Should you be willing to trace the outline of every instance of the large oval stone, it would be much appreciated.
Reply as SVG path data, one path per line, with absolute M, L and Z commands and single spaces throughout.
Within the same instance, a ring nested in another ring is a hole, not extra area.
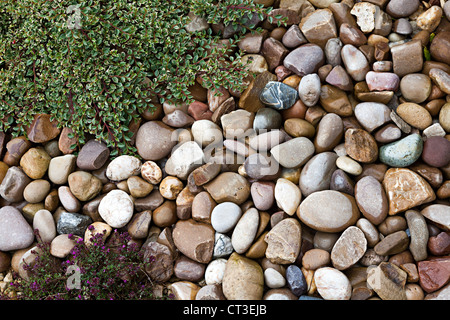
M 436 197 L 433 190 L 426 180 L 412 170 L 405 168 L 391 168 L 386 171 L 383 181 L 383 185 L 388 197 L 389 203 L 389 215 L 394 215 L 400 212 L 402 212 L 419 205 L 433 201 Z
M 412 164 L 421 156 L 423 148 L 423 140 L 419 134 L 412 134 L 402 139 L 388 144 L 381 147 L 379 153 L 379 157 L 380 161 L 392 167 L 406 167 Z
M 344 230 L 348 227 L 355 224 L 360 215 L 355 199 L 351 196 L 334 190 L 325 190 L 315 192 L 305 198 L 297 210 L 297 215 L 303 223 L 304 223 L 315 230 L 326 232 L 340 232 Z

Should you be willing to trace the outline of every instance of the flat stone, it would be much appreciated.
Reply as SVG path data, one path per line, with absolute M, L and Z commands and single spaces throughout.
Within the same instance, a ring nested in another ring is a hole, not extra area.
M 301 166 L 307 162 L 311 157 L 314 153 L 315 149 L 314 144 L 308 138 L 302 137 L 298 137 L 287 141 L 280 144 L 272 148 L 270 151 L 271 154 L 279 164 L 286 168 L 296 168 Z
M 405 137 L 400 140 L 390 143 L 381 147 L 379 153 L 379 157 L 380 161 L 392 167 L 406 167 L 410 165 L 416 161 L 421 156 L 423 148 L 423 141 L 420 135 L 416 134 L 412 134 Z
M 365 176 L 358 181 L 355 186 L 355 199 L 359 209 L 365 218 L 375 225 L 379 225 L 387 217 L 388 211 L 388 200 L 385 192 L 380 182 L 372 176 Z
M 0 216 L 1 220 L 0 227 L 0 251 L 9 251 L 18 250 L 26 248 L 30 246 L 34 240 L 34 235 L 33 230 L 23 216 L 21 212 L 17 209 L 13 207 L 9 206 L 5 206 L 0 209 Z
M 450 41 L 448 40 L 450 32 L 447 30 L 442 30 L 437 33 L 430 45 L 430 53 L 433 59 L 434 60 L 448 64 L 450 64 L 450 60 L 449 53 L 448 55 L 450 45 Z M 450 6 L 450 5 L 446 4 L 447 9 Z M 449 8 L 447 11 L 448 12 Z
M 283 142 L 284 142 L 286 136 L 284 132 L 280 130 L 275 129 L 265 132 L 263 132 L 249 139 L 249 146 L 253 149 L 257 151 L 268 151 L 273 147 Z
M 300 76 L 304 76 L 308 74 L 314 73 L 324 64 L 325 60 L 325 56 L 323 51 L 321 47 L 317 45 L 312 43 L 301 45 L 301 46 L 293 50 L 287 55 L 283 61 L 283 65 L 288 69 Z
M 264 277 L 262 268 L 256 261 L 249 259 L 235 252 L 228 258 L 222 283 L 223 292 L 227 300 L 258 300 L 262 299 L 264 287 Z
M 24 199 L 29 203 L 38 203 L 44 201 L 44 200 L 50 191 L 50 187 L 51 187 L 50 183 L 46 180 L 42 179 L 37 179 L 39 180 L 34 180 L 28 184 L 25 188 L 23 192 Z
M 143 248 L 144 252 L 144 258 L 147 259 L 151 257 L 155 260 L 151 263 L 146 264 L 145 269 L 146 272 L 152 280 L 157 281 L 168 281 L 172 277 L 174 270 L 174 257 L 169 247 L 156 241 L 152 241 L 147 243 L 145 247 Z
M 377 254 L 382 256 L 393 255 L 400 253 L 407 249 L 410 243 L 410 240 L 408 236 L 405 231 L 402 230 L 395 232 L 388 235 L 375 245 L 374 249 Z
M 192 219 L 180 220 L 176 223 L 172 233 L 174 243 L 179 250 L 185 255 L 195 261 L 202 263 L 207 263 L 211 261 L 215 242 L 214 237 L 214 230 L 211 225 L 199 222 Z
M 222 202 L 214 207 L 211 213 L 211 224 L 215 231 L 221 233 L 226 233 L 231 231 L 235 226 L 241 217 L 242 215 L 242 211 L 240 207 L 236 204 L 232 202 Z
M 385 104 L 374 102 L 363 102 L 356 105 L 354 112 L 355 112 L 355 116 L 359 122 L 363 127 L 366 131 L 371 132 L 378 128 L 390 120 L 390 110 Z
M 389 215 L 393 215 L 407 210 L 419 205 L 433 201 L 436 197 L 434 192 L 430 185 L 419 175 L 411 170 L 406 168 L 392 168 L 387 170 L 383 182 L 384 187 L 389 200 Z
M 352 287 L 350 282 L 346 275 L 342 272 L 337 269 L 329 267 L 324 267 L 315 271 L 314 276 L 314 281 L 318 292 L 323 299 L 328 300 L 350 300 L 352 291 Z
M 337 87 L 326 84 L 321 86 L 321 91 L 319 101 L 324 110 L 330 113 L 334 113 L 342 117 L 347 117 L 353 115 L 353 109 L 346 92 L 342 90 Z
M 323 116 L 318 125 L 316 131 L 317 131 L 314 140 L 314 145 L 316 153 L 333 150 L 341 140 L 343 136 L 344 130 L 343 122 L 340 116 L 334 113 L 329 113 Z
M 291 119 L 287 119 L 284 123 L 284 129 L 286 133 L 293 137 L 302 137 L 313 138 L 316 132 L 316 130 L 314 126 L 309 122 L 305 120 L 298 118 L 289 118 Z
M 344 231 L 336 242 L 331 252 L 331 260 L 333 267 L 339 270 L 344 270 L 349 268 L 361 259 L 365 253 L 367 249 L 367 242 L 366 238 L 364 234 L 359 228 L 354 226 L 351 226 L 344 230 Z
M 303 223 L 314 229 L 314 230 L 328 232 L 340 232 L 344 230 L 348 227 L 355 224 L 360 217 L 360 213 L 355 200 L 352 196 L 333 190 L 325 190 L 315 192 L 306 197 L 301 203 L 297 211 L 297 215 Z
M 423 107 L 415 103 L 407 103 L 402 103 L 397 107 L 396 112 L 402 119 L 410 125 L 421 130 L 424 130 L 432 124 L 432 118 L 429 112 Z
M 305 165 L 302 170 L 300 175 L 299 184 L 302 195 L 306 197 L 315 192 L 327 189 L 329 188 L 331 180 L 331 176 L 336 169 L 336 163 L 337 155 L 333 152 L 322 152 L 312 157 Z
M 253 125 L 254 117 L 255 116 L 253 112 L 246 111 L 246 110 L 240 109 L 233 111 L 222 116 L 220 120 L 221 122 L 224 137 L 228 139 L 238 139 L 248 134 L 251 129 Z
M 268 37 L 262 44 L 261 53 L 264 57 L 267 62 L 268 66 L 268 70 L 272 72 L 277 66 L 281 65 L 284 58 L 290 51 L 283 45 L 281 41 L 277 40 L 272 37 Z
M 50 247 L 50 252 L 52 256 L 59 258 L 64 258 L 68 256 L 71 251 L 76 245 L 78 239 L 81 239 L 77 236 L 71 236 L 68 234 L 60 234 L 55 237 L 51 242 Z
M 399 88 L 400 80 L 399 76 L 394 73 L 388 72 L 380 72 L 368 71 L 365 77 L 366 82 L 370 91 L 395 91 Z
M 253 129 L 258 131 L 259 130 L 266 130 L 277 129 L 281 127 L 282 121 L 282 117 L 278 111 L 271 108 L 261 108 L 256 112 L 253 123 Z
M 437 85 L 439 89 L 445 93 L 449 94 L 450 92 L 450 74 L 446 72 L 443 70 L 436 68 L 434 68 L 430 70 L 429 75 L 433 82 L 433 83 Z
M 353 83 L 351 78 L 345 69 L 340 65 L 337 65 L 333 67 L 333 68 L 328 74 L 325 79 L 325 81 L 329 84 L 334 86 L 344 91 L 352 91 L 353 89 Z
M 389 262 L 381 262 L 377 267 L 370 269 L 367 280 L 367 284 L 373 289 L 382 300 L 406 300 L 406 291 L 405 287 L 407 278 L 407 273 L 398 267 L 394 264 Z
M 377 142 L 384 143 L 389 143 L 400 139 L 402 134 L 401 130 L 394 124 L 390 123 L 383 126 L 375 132 L 374 137 Z
M 307 269 L 310 270 L 316 270 L 322 267 L 324 267 L 330 265 L 331 261 L 331 257 L 329 252 L 325 250 L 319 248 L 315 248 L 307 251 L 303 254 L 302 261 L 302 266 Z
M 442 137 L 436 137 L 429 137 L 424 143 L 422 155 L 422 160 L 427 164 L 434 167 L 443 167 L 447 165 L 450 161 L 450 141 Z
M 301 226 L 298 220 L 294 218 L 285 218 L 274 226 L 265 237 L 264 241 L 268 244 L 265 255 L 272 263 L 281 264 L 287 264 L 294 263 L 300 252 L 301 235 L 302 231 Z
M 407 17 L 411 15 L 418 9 L 420 2 L 419 0 L 410 0 L 412 1 L 404 0 L 390 0 L 386 7 L 386 12 L 394 18 L 396 18 Z
M 296 48 L 303 44 L 307 43 L 307 41 L 305 37 L 297 24 L 295 24 L 289 27 L 289 28 L 283 36 L 281 40 L 284 46 L 290 49 Z
M 415 261 L 419 261 L 424 260 L 428 257 L 427 247 L 429 235 L 427 224 L 424 216 L 417 211 L 411 210 L 405 211 L 405 217 L 407 221 L 410 234 L 410 239 L 411 237 L 409 248 L 413 256 Z
M 273 108 L 277 110 L 282 110 L 290 108 L 295 102 L 298 98 L 298 92 L 294 89 L 287 85 L 283 83 L 274 81 L 269 81 L 266 85 L 262 91 L 260 97 L 261 102 L 266 106 Z
M 176 128 L 182 128 L 191 125 L 196 120 L 189 115 L 181 110 L 174 110 L 174 111 L 170 113 L 165 115 L 162 120 L 162 122 L 169 126 Z
M 280 169 L 278 164 L 273 157 L 264 153 L 255 153 L 248 156 L 243 165 L 247 176 L 253 179 L 264 180 L 271 180 L 279 174 Z
M 222 140 L 222 131 L 218 125 L 212 121 L 204 119 L 205 120 L 199 120 L 195 121 L 191 127 L 191 132 L 194 139 L 202 148 L 207 146 L 211 144 L 219 144 Z

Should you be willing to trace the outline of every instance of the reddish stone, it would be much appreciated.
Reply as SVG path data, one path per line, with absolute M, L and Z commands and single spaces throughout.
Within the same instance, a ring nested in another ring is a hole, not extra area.
M 282 81 L 287 77 L 291 75 L 292 75 L 292 71 L 291 71 L 284 66 L 283 65 L 279 65 L 279 66 L 275 68 L 275 73 L 277 76 L 278 81 Z
M 432 257 L 427 260 L 418 262 L 419 282 L 420 285 L 425 292 L 430 293 L 436 291 L 444 286 L 449 282 L 450 278 L 450 257 Z
M 35 143 L 41 143 L 49 141 L 57 137 L 61 130 L 57 126 L 58 122 L 54 120 L 52 121 L 50 120 L 51 116 L 48 114 L 36 114 L 32 123 L 27 129 L 27 135 L 29 140 Z
M 196 120 L 201 120 L 205 119 L 207 120 L 211 120 L 213 112 L 209 110 L 209 106 L 205 103 L 198 101 L 194 101 L 189 105 L 188 109 L 188 113 L 190 116 Z
M 428 243 L 428 248 L 431 254 L 438 256 L 446 255 L 450 255 L 450 232 L 442 232 L 437 235 L 429 238 Z
M 59 150 L 64 154 L 70 154 L 74 152 L 76 150 L 70 148 L 73 144 L 77 144 L 78 141 L 76 135 L 75 137 L 75 134 L 73 138 L 69 138 L 69 134 L 74 134 L 74 132 L 71 128 L 65 127 L 64 127 L 59 138 L 58 145 Z

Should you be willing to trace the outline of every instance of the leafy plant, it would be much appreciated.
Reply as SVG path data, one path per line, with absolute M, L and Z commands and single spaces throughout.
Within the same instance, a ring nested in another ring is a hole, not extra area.
M 105 141 L 112 150 L 113 157 L 119 153 L 135 153 L 135 149 L 129 144 L 133 134 L 129 129 L 131 123 L 139 118 L 142 113 L 167 100 L 188 102 L 193 100 L 189 89 L 201 75 L 205 89 L 222 87 L 232 90 L 240 90 L 248 73 L 240 61 L 241 51 L 233 52 L 241 35 L 256 28 L 256 23 L 267 17 L 273 22 L 273 17 L 268 15 L 271 9 L 254 4 L 252 0 L 62 0 L 58 1 L 40 0 L 2 0 L 0 4 L 0 120 L 0 131 L 12 130 L 14 136 L 24 135 L 35 114 L 46 113 L 58 121 L 59 127 L 71 127 L 80 144 L 84 144 L 87 133 Z M 237 33 L 228 39 L 229 44 L 220 43 L 221 35 L 213 32 L 212 27 L 190 33 L 185 27 L 191 20 L 189 13 L 205 18 L 208 23 L 231 26 Z
M 130 238 L 128 234 L 114 230 L 107 241 L 105 241 L 104 232 L 93 233 L 87 245 L 82 238 L 78 238 L 74 247 L 66 259 L 59 259 L 50 254 L 50 244 L 39 241 L 36 250 L 36 259 L 32 263 L 22 265 L 27 274 L 27 279 L 22 279 L 16 274 L 16 281 L 11 284 L 20 294 L 17 299 L 26 300 L 139 300 L 170 298 L 169 296 L 155 297 L 153 293 L 153 283 L 145 272 L 145 265 L 152 262 L 144 259 L 144 253 L 135 243 L 129 244 Z M 78 272 L 79 280 L 79 286 L 74 285 L 70 279 L 75 275 L 71 271 Z

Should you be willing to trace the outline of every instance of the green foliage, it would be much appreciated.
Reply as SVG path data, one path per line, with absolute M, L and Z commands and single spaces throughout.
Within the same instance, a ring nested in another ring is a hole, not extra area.
M 234 54 L 227 52 L 227 46 L 219 45 L 221 36 L 213 32 L 211 28 L 190 33 L 184 27 L 190 21 L 189 12 L 205 18 L 210 23 L 221 23 L 232 26 L 238 33 L 229 39 L 229 47 L 235 49 L 239 36 L 256 27 L 250 18 L 254 15 L 262 19 L 268 16 L 271 9 L 254 4 L 252 0 L 64 0 L 57 1 L 39 0 L 2 0 L 0 4 L 0 120 L 0 131 L 12 130 L 14 136 L 26 134 L 24 128 L 30 124 L 35 114 L 48 112 L 62 127 L 67 126 L 73 129 L 82 145 L 87 133 L 105 141 L 117 153 L 134 153 L 135 149 L 129 145 L 132 133 L 129 129 L 130 125 L 143 112 L 166 100 L 191 102 L 192 96 L 188 89 L 198 76 L 202 76 L 204 87 L 209 88 L 222 86 L 231 90 L 242 89 L 247 72 L 240 62 L 241 51 Z

